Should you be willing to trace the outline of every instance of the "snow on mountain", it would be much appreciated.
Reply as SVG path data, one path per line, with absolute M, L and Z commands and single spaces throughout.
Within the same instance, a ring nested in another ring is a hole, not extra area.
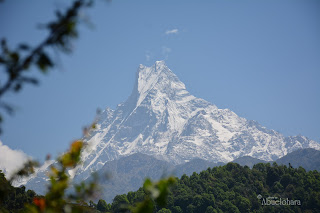
M 97 127 L 85 141 L 88 145 L 82 154 L 83 164 L 68 173 L 76 180 L 83 180 L 89 177 L 92 172 L 101 169 L 106 162 L 136 153 L 143 153 L 177 165 L 196 158 L 217 162 L 228 162 L 243 156 L 249 156 L 267 161 L 275 160 L 297 149 L 304 148 L 312 148 L 320 150 L 320 144 L 303 136 L 287 137 L 273 130 L 269 130 L 254 121 L 250 121 L 240 117 L 228 109 L 220 109 L 205 100 L 195 97 L 188 92 L 185 86 L 171 70 L 166 66 L 164 61 L 157 61 L 152 67 L 140 65 L 136 74 L 136 81 L 131 96 L 123 103 L 119 104 L 115 110 L 107 108 L 101 114 L 97 122 Z

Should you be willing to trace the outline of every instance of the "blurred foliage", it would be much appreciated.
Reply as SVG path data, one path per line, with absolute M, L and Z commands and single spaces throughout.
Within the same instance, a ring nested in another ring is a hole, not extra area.
M 74 187 L 75 188 L 74 193 L 67 195 L 66 194 L 67 189 L 70 189 L 71 185 L 70 177 L 68 173 L 69 170 L 73 169 L 81 163 L 81 153 L 85 145 L 85 143 L 81 140 L 76 140 L 71 143 L 69 150 L 59 157 L 50 167 L 50 171 L 48 174 L 50 180 L 47 193 L 43 196 L 35 195 L 37 194 L 29 189 L 26 193 L 24 186 L 16 188 L 11 185 L 12 181 L 22 178 L 27 177 L 35 171 L 35 167 L 39 165 L 37 162 L 31 161 L 26 162 L 20 170 L 13 174 L 9 181 L 5 178 L 4 174 L 0 171 L 0 212 L 23 212 L 40 213 L 47 212 L 45 213 L 66 212 L 74 213 L 89 212 L 98 212 L 92 208 L 85 202 L 93 196 L 96 190 L 96 179 L 94 175 L 91 182 L 86 183 L 82 182 Z M 91 133 L 95 125 L 94 123 L 84 129 L 84 137 L 88 137 Z
M 15 173 L 9 181 L 5 178 L 4 174 L 0 171 L 0 213 L 5 212 L 53 213 L 58 212 L 74 213 L 89 212 L 125 212 L 144 213 L 153 212 L 156 206 L 166 207 L 167 201 L 167 197 L 169 193 L 169 187 L 175 182 L 175 178 L 162 179 L 154 184 L 150 179 L 146 179 L 143 188 L 143 196 L 134 203 L 130 202 L 126 195 L 119 195 L 115 197 L 112 204 L 108 204 L 102 199 L 96 204 L 91 200 L 98 190 L 96 184 L 97 178 L 94 174 L 91 182 L 82 182 L 74 186 L 74 193 L 67 195 L 66 192 L 71 186 L 70 178 L 68 171 L 77 167 L 81 162 L 81 153 L 86 144 L 81 140 L 76 140 L 70 144 L 69 150 L 62 155 L 50 166 L 48 191 L 44 196 L 38 195 L 32 190 L 25 191 L 25 187 L 14 187 L 10 184 L 16 179 L 27 177 L 35 171 L 35 167 L 38 166 L 37 162 L 31 161 L 26 162 L 20 170 Z M 95 122 L 83 130 L 84 137 L 89 137 L 96 126 Z M 89 199 L 89 205 L 87 202 Z
M 95 178 L 92 182 L 86 184 L 82 183 L 75 185 L 75 194 L 66 195 L 66 191 L 71 185 L 67 171 L 76 167 L 80 161 L 80 156 L 84 143 L 79 140 L 72 142 L 69 150 L 66 153 L 59 157 L 55 164 L 51 165 L 51 169 L 49 176 L 50 181 L 47 194 L 43 196 L 36 195 L 35 191 L 29 190 L 25 193 L 25 187 L 13 187 L 10 181 L 7 181 L 3 173 L 0 171 L 0 212 L 30 212 L 34 213 L 47 212 L 94 212 L 85 201 L 89 199 L 94 193 L 96 190 Z M 16 173 L 11 180 L 20 176 L 20 175 L 25 176 L 30 174 L 29 171 L 32 171 L 35 164 L 31 163 L 27 163 L 25 167 Z
M 23 178 L 28 176 L 34 172 L 34 168 L 38 166 L 37 162 L 30 160 L 24 165 L 22 169 L 15 173 L 9 181 L 5 178 L 4 174 L 0 170 L 0 212 L 30 212 L 34 213 L 51 212 L 96 212 L 95 209 L 103 211 L 113 210 L 117 212 L 123 209 L 129 210 L 131 207 L 125 196 L 119 196 L 115 197 L 113 206 L 100 199 L 97 205 L 90 200 L 89 205 L 86 202 L 94 192 L 96 187 L 95 183 L 95 179 L 89 184 L 83 182 L 75 186 L 75 193 L 66 197 L 66 191 L 70 186 L 70 181 L 67 171 L 76 167 L 80 162 L 80 157 L 84 144 L 80 139 L 72 143 L 69 150 L 57 159 L 56 163 L 51 166 L 51 170 L 49 176 L 50 182 L 47 195 L 41 196 L 37 195 L 34 191 L 29 190 L 26 192 L 24 187 L 13 187 L 11 183 L 15 180 Z M 30 74 L 30 69 L 36 68 L 42 73 L 46 73 L 56 65 L 49 54 L 51 49 L 57 50 L 66 53 L 72 53 L 72 48 L 71 41 L 78 37 L 78 32 L 77 28 L 80 21 L 79 11 L 84 8 L 92 6 L 93 1 L 89 0 L 77 0 L 64 12 L 56 11 L 56 20 L 55 20 L 44 25 L 49 32 L 48 36 L 39 44 L 33 47 L 25 43 L 21 43 L 14 49 L 10 48 L 6 39 L 2 37 L 0 45 L 0 70 L 3 74 L 0 80 L 0 108 L 9 114 L 13 114 L 14 110 L 11 106 L 3 101 L 5 95 L 11 92 L 19 92 L 25 84 L 30 84 L 37 85 L 39 81 Z M 163 207 L 166 203 L 166 197 L 169 191 L 168 188 L 175 180 L 170 178 L 161 180 L 157 183 L 153 183 L 149 180 L 146 180 L 144 187 L 146 194 L 145 198 L 139 203 L 132 208 L 132 212 L 152 212 L 154 207 L 154 203 Z M 90 129 L 95 128 L 95 123 L 88 128 L 83 129 L 85 135 L 90 133 Z M 2 129 L 3 114 L 0 112 L 0 134 Z
M 155 206 L 166 207 L 167 203 L 167 197 L 169 193 L 169 187 L 175 184 L 176 179 L 172 177 L 167 178 L 169 179 L 162 179 L 158 182 L 154 183 L 149 179 L 146 179 L 143 186 L 144 191 L 146 195 L 143 201 L 139 202 L 133 203 L 133 207 L 131 209 L 133 213 L 150 213 L 154 212 Z M 114 206 L 113 210 L 117 208 L 115 207 L 119 205 L 120 204 L 115 203 L 115 199 L 114 198 L 112 205 L 113 206 Z M 128 200 L 128 204 L 130 203 Z
M 20 170 L 16 171 L 11 177 L 9 181 L 11 183 L 17 179 L 21 179 L 27 177 L 35 172 L 35 170 L 34 168 L 39 166 L 39 163 L 36 161 L 34 161 L 30 159 L 28 161 L 24 163 Z
M 50 182 L 47 194 L 42 197 L 36 197 L 33 201 L 32 205 L 27 205 L 27 212 L 84 212 L 84 209 L 88 206 L 85 201 L 92 195 L 95 190 L 96 185 L 93 182 L 88 184 L 81 183 L 81 184 L 75 186 L 75 194 L 67 196 L 66 191 L 70 186 L 69 174 L 66 172 L 70 169 L 74 169 L 78 164 L 80 160 L 81 151 L 83 147 L 84 143 L 79 140 L 75 140 L 71 145 L 69 150 L 64 154 L 58 158 L 57 162 L 50 167 L 51 171 L 49 175 Z
M 107 211 L 111 209 L 119 211 L 123 208 L 124 204 L 126 209 L 131 208 L 128 201 L 125 196 L 118 196 L 114 199 L 115 205 L 106 204 L 102 199 L 96 205 L 90 199 L 89 206 L 86 202 L 94 192 L 96 187 L 94 178 L 90 184 L 83 182 L 75 186 L 75 193 L 66 197 L 66 191 L 70 186 L 70 180 L 67 171 L 76 167 L 80 162 L 80 157 L 84 144 L 80 139 L 72 143 L 69 150 L 57 159 L 56 163 L 51 166 L 51 170 L 49 176 L 50 182 L 47 195 L 42 196 L 36 195 L 33 191 L 29 190 L 26 192 L 24 187 L 13 187 L 11 182 L 28 176 L 34 172 L 37 162 L 30 160 L 24 165 L 22 169 L 15 173 L 9 182 L 1 171 L 0 174 L 0 212 L 30 212 L 34 213 L 41 212 L 96 212 L 96 208 L 103 211 Z M 34 68 L 38 69 L 41 73 L 47 73 L 55 64 L 49 53 L 52 49 L 67 53 L 72 53 L 72 48 L 71 41 L 78 37 L 78 32 L 77 28 L 80 21 L 79 11 L 84 8 L 92 6 L 93 1 L 89 0 L 77 0 L 64 12 L 56 11 L 56 20 L 45 24 L 45 27 L 49 32 L 48 36 L 39 44 L 33 47 L 26 43 L 21 43 L 14 50 L 9 46 L 6 38 L 2 38 L 0 44 L 0 70 L 3 74 L 0 80 L 0 108 L 9 114 L 13 114 L 14 110 L 11 106 L 3 101 L 5 96 L 11 92 L 19 92 L 25 84 L 30 84 L 37 85 L 39 81 L 30 74 L 30 69 Z M 168 187 L 174 180 L 169 178 L 154 184 L 148 179 L 145 183 L 145 189 L 148 194 L 145 199 L 134 208 L 133 212 L 144 212 L 146 205 L 152 213 L 154 200 L 159 205 L 164 205 L 168 191 Z M 90 129 L 95 128 L 95 123 L 88 128 L 84 128 L 84 135 L 90 134 Z M 0 111 L 0 134 L 2 129 L 3 114 Z
M 0 71 L 1 75 L 0 84 L 0 110 L 12 114 L 15 110 L 8 104 L 3 101 L 5 95 L 11 92 L 19 92 L 25 84 L 30 84 L 37 85 L 39 81 L 30 74 L 30 69 L 37 68 L 40 72 L 45 73 L 51 68 L 55 67 L 55 64 L 48 52 L 51 50 L 55 50 L 66 53 L 72 53 L 72 48 L 71 41 L 78 37 L 78 25 L 81 20 L 79 15 L 79 11 L 84 8 L 92 6 L 92 0 L 77 0 L 64 12 L 56 11 L 56 20 L 45 24 L 45 28 L 49 31 L 48 35 L 41 43 L 34 47 L 31 46 L 26 43 L 21 43 L 14 49 L 10 48 L 6 38 L 1 38 L 0 51 Z M 3 113 L 0 113 L 0 134 L 2 129 L 1 124 L 3 120 Z

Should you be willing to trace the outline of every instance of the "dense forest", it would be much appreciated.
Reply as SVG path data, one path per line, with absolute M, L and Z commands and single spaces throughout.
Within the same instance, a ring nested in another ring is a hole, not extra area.
M 183 175 L 180 179 L 176 178 L 175 184 L 171 187 L 166 199 L 167 203 L 166 208 L 160 208 L 155 201 L 155 207 L 154 212 L 163 213 L 197 212 L 202 213 L 225 212 L 289 212 L 320 212 L 320 173 L 316 170 L 307 172 L 303 167 L 295 168 L 288 166 L 266 163 L 268 164 L 261 163 L 254 165 L 252 169 L 246 166 L 241 166 L 235 163 L 229 163 L 226 165 L 207 169 L 199 173 L 194 173 L 190 176 Z M 116 196 L 111 204 L 106 203 L 103 199 L 95 203 L 91 201 L 81 204 L 87 207 L 85 212 L 128 212 L 138 203 L 146 199 L 150 191 L 145 190 L 145 187 L 141 187 L 138 191 Z M 1 205 L 0 212 L 18 212 L 17 210 L 23 208 L 24 203 L 31 203 L 35 201 L 36 195 L 32 190 L 25 191 L 24 187 L 16 188 L 11 186 L 2 173 L 0 173 L 0 185 L 1 195 L 0 199 Z M 7 194 L 3 195 L 3 189 L 6 189 Z
M 271 165 L 270 163 L 265 164 L 261 163 L 254 165 L 252 169 L 246 166 L 243 167 L 235 163 L 228 163 L 227 165 L 207 169 L 199 174 L 193 173 L 190 177 L 183 175 L 172 188 L 167 198 L 168 203 L 167 208 L 157 208 L 154 212 L 165 213 L 176 213 L 185 212 L 190 213 L 194 212 L 201 213 L 226 212 L 234 213 L 237 212 L 266 212 L 270 213 L 275 212 L 320 212 L 320 173 L 316 170 L 307 172 L 304 168 L 300 167 L 295 169 L 290 166 L 278 165 L 275 163 Z M 134 204 L 142 200 L 145 195 L 144 189 L 140 188 L 138 191 L 116 196 L 112 204 L 107 204 L 101 199 L 95 207 L 102 212 L 127 212 L 126 207 Z

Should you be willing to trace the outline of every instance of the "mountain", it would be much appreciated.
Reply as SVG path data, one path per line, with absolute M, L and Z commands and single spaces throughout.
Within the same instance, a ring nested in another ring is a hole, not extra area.
M 231 162 L 237 163 L 242 166 L 246 166 L 245 165 L 251 168 L 253 167 L 253 165 L 260 163 L 269 163 L 266 161 L 258 159 L 248 156 L 243 156 L 241 157 L 236 159 Z
M 194 159 L 189 162 L 184 163 L 176 166 L 168 162 L 163 160 L 159 160 L 149 155 L 144 154 L 140 153 L 136 153 L 129 156 L 124 157 L 119 159 L 107 162 L 99 171 L 100 178 L 98 183 L 100 187 L 100 191 L 101 195 L 107 202 L 111 202 L 113 198 L 117 195 L 126 193 L 130 191 L 136 191 L 142 186 L 145 179 L 147 176 L 153 180 L 158 180 L 162 177 L 173 175 L 180 178 L 183 174 L 190 175 L 194 172 L 200 172 L 214 166 L 222 165 L 222 163 L 219 164 L 200 159 Z
M 255 164 L 260 163 L 271 163 L 275 162 L 280 165 L 284 165 L 289 166 L 289 164 L 294 168 L 302 167 L 308 171 L 315 170 L 316 170 L 320 171 L 320 151 L 311 148 L 307 148 L 305 149 L 299 149 L 292 152 L 274 161 L 269 161 L 269 162 L 247 156 L 244 156 L 236 159 L 232 161 L 232 162 L 240 164 L 242 166 L 249 166 L 251 169 Z
M 135 154 L 128 156 L 115 160 L 107 162 L 99 171 L 99 176 L 100 176 L 98 184 L 99 184 L 100 192 L 102 197 L 109 202 L 117 195 L 126 193 L 130 191 L 135 191 L 142 186 L 144 181 L 146 177 L 156 180 L 160 179 L 162 176 L 169 175 L 173 169 L 173 165 L 168 162 L 161 160 L 159 160 L 151 156 L 139 153 L 135 153 Z
M 152 156 L 156 159 L 166 161 L 173 165 L 178 165 L 198 159 L 214 162 L 228 162 L 243 156 L 249 156 L 266 161 L 273 161 L 297 149 L 308 148 L 320 149 L 320 144 L 303 136 L 285 137 L 276 131 L 267 129 L 255 121 L 251 121 L 240 117 L 228 109 L 220 109 L 216 106 L 202 99 L 194 97 L 187 91 L 185 86 L 163 61 L 157 61 L 152 67 L 140 65 L 136 74 L 135 85 L 131 94 L 125 102 L 118 105 L 115 110 L 107 108 L 100 114 L 96 124 L 96 128 L 89 137 L 83 139 L 87 145 L 81 156 L 83 164 L 68 172 L 72 179 L 77 182 L 87 179 L 94 172 L 99 172 L 108 162 L 138 153 Z M 26 182 L 27 187 L 34 188 L 35 178 L 45 182 L 45 177 L 37 175 Z
M 214 105 L 202 99 L 194 97 L 187 91 L 185 86 L 171 70 L 167 67 L 163 61 L 157 61 L 152 67 L 140 66 L 136 75 L 136 82 L 131 95 L 126 102 L 119 104 L 115 111 L 107 108 L 101 115 L 97 123 L 97 128 L 90 138 L 87 138 L 88 147 L 84 152 L 82 156 L 84 163 L 82 167 L 77 169 L 77 174 L 84 174 L 85 179 L 92 171 L 97 171 L 108 161 L 136 153 L 142 153 L 177 164 L 183 163 L 196 158 L 218 162 L 228 162 L 242 156 L 249 156 L 267 161 L 275 160 L 299 148 L 310 148 L 320 149 L 320 144 L 303 136 L 297 137 L 285 137 L 281 134 L 273 130 L 269 130 L 256 122 L 247 120 L 238 116 L 229 109 L 219 109 Z
M 297 168 L 301 166 L 302 167 L 308 171 L 315 170 L 316 170 L 320 171 L 320 151 L 314 149 L 309 148 L 305 149 L 300 149 L 286 155 L 277 160 L 276 161 L 277 164 L 289 165 L 289 162 L 292 167 Z
M 220 162 L 216 163 L 209 161 L 201 159 L 194 159 L 190 161 L 182 164 L 176 165 L 172 172 L 172 176 L 173 175 L 180 178 L 183 175 L 192 175 L 194 172 L 199 173 L 204 170 L 218 166 L 224 165 L 225 163 Z

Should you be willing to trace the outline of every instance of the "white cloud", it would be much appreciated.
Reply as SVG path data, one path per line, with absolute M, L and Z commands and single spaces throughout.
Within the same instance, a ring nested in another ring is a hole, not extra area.
M 9 147 L 5 145 L 0 141 L 0 170 L 4 170 L 3 171 L 6 175 L 7 178 L 11 178 L 10 177 L 14 172 L 22 167 L 22 166 L 30 157 L 22 151 L 20 150 L 13 150 L 9 148 Z
M 164 33 L 167 35 L 172 34 L 178 34 L 179 30 L 177 29 L 171 29 L 173 30 L 168 30 Z

